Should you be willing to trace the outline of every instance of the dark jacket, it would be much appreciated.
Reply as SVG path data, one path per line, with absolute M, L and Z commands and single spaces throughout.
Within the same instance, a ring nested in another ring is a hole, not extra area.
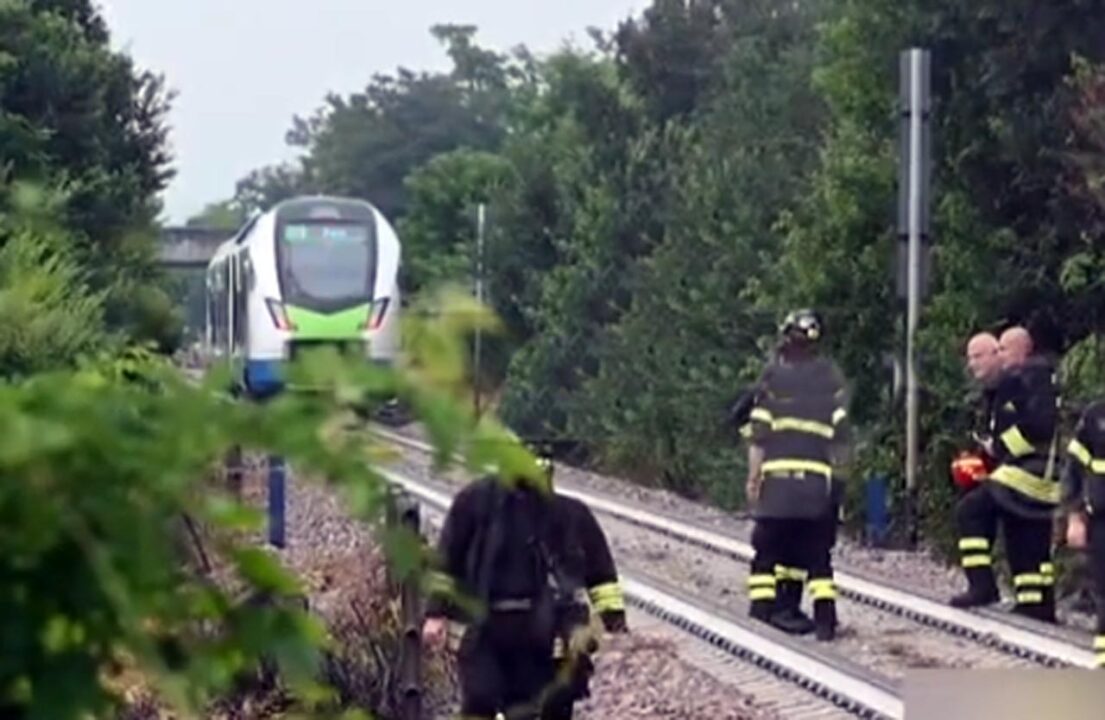
M 1059 492 L 1056 468 L 1057 456 L 1056 437 L 1059 400 L 1053 364 L 1045 357 L 1033 356 L 1023 365 L 1005 374 L 997 386 L 993 397 L 990 427 L 996 467 L 989 477 L 995 490 L 1007 500 L 1033 512 L 1052 507 L 1057 503 Z
M 763 449 L 763 482 L 756 510 L 757 518 L 815 518 L 834 512 L 839 499 L 841 480 L 839 473 L 850 445 L 850 432 L 847 420 L 848 395 L 842 374 L 832 361 L 820 356 L 793 362 L 774 362 L 765 370 L 750 418 L 751 422 L 750 441 Z
M 1061 504 L 1064 512 L 1082 511 L 1092 515 L 1105 516 L 1105 400 L 1098 400 L 1090 405 L 1081 416 L 1075 430 L 1075 434 L 1068 446 L 1062 479 Z
M 534 541 L 542 540 L 549 553 L 565 574 L 585 588 L 593 609 L 601 616 L 607 629 L 617 630 L 625 627 L 624 598 L 614 562 L 604 534 L 591 511 L 580 501 L 557 494 L 544 495 L 532 490 L 508 489 L 494 477 L 485 477 L 467 486 L 454 498 L 441 532 L 438 549 L 441 565 L 432 578 L 432 589 L 458 592 L 484 606 L 501 601 L 531 598 L 538 592 L 534 583 L 542 580 L 533 569 L 539 567 Z M 470 604 L 451 601 L 439 593 L 431 597 L 425 614 L 429 617 L 446 616 L 465 623 L 475 620 L 478 614 Z

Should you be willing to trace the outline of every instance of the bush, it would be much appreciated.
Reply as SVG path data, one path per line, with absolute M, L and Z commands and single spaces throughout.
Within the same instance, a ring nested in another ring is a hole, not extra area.
M 471 463 L 494 461 L 538 476 L 531 456 L 501 443 L 502 430 L 486 420 L 477 426 L 457 401 L 466 369 L 456 366 L 466 329 L 483 317 L 471 304 L 446 303 L 420 321 L 412 337 L 410 361 L 396 371 L 341 362 L 336 355 L 306 357 L 292 370 L 292 380 L 317 392 L 282 395 L 261 406 L 224 400 L 228 372 L 214 371 L 203 386 L 193 386 L 157 357 L 134 353 L 121 366 L 116 360 L 36 375 L 20 383 L 0 383 L 0 573 L 5 591 L 0 597 L 0 633 L 8 650 L 0 660 L 0 712 L 6 717 L 59 720 L 119 713 L 125 704 L 124 690 L 136 674 L 172 709 L 195 714 L 269 659 L 296 704 L 307 712 L 324 707 L 334 696 L 319 682 L 325 653 L 336 646 L 322 624 L 290 601 L 301 594 L 300 583 L 264 550 L 240 543 L 234 534 L 258 528 L 261 516 L 202 482 L 231 445 L 283 456 L 307 477 L 321 477 L 344 488 L 353 515 L 381 522 L 384 480 L 371 468 L 380 456 L 363 430 L 349 429 L 349 421 L 368 390 L 393 386 L 428 426 L 443 458 L 457 447 L 467 447 Z M 190 566 L 175 529 L 184 513 L 212 531 L 214 551 L 229 564 L 241 592 L 234 595 L 205 581 Z M 418 573 L 417 542 L 385 533 L 384 542 L 405 573 Z M 267 595 L 276 601 L 265 605 L 236 602 L 241 596 Z
M 60 231 L 32 214 L 28 214 L 24 211 L 0 216 L 0 302 L 0 376 L 17 377 L 73 365 L 80 356 L 105 349 L 111 341 L 103 329 L 103 296 L 88 287 L 86 274 L 69 250 Z

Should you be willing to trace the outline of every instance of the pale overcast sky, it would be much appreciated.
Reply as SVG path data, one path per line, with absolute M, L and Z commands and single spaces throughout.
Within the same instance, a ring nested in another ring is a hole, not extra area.
M 179 224 L 209 203 L 232 195 L 235 181 L 257 167 L 294 156 L 282 141 L 294 114 L 309 114 L 330 90 L 345 94 L 363 88 L 374 72 L 393 72 L 399 65 L 415 69 L 443 69 L 448 60 L 428 30 L 435 23 L 475 24 L 480 44 L 503 51 L 522 43 L 538 54 L 556 49 L 567 39 L 588 47 L 587 26 L 612 30 L 620 20 L 645 8 L 649 0 L 408 0 L 387 3 L 376 0 L 97 0 L 110 26 L 114 45 L 130 53 L 140 67 L 163 73 L 177 94 L 171 116 L 173 148 L 177 175 L 165 195 L 167 220 Z

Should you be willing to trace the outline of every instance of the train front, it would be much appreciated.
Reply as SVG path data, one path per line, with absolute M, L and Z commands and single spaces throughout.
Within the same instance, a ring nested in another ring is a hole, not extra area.
M 398 318 L 400 301 L 398 287 L 399 242 L 387 220 L 369 204 L 361 201 L 329 198 L 301 198 L 277 206 L 273 220 L 275 272 L 280 293 L 259 298 L 278 333 L 283 360 L 292 360 L 304 349 L 326 345 L 385 365 L 393 361 L 398 349 Z

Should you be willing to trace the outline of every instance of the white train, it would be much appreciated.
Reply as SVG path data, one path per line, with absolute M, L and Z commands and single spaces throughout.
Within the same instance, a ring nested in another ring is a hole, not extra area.
M 251 219 L 236 235 L 220 245 L 206 270 L 206 343 L 208 353 L 217 358 L 230 358 L 238 383 L 252 396 L 265 398 L 284 387 L 282 366 L 302 348 L 323 343 L 350 349 L 377 363 L 392 363 L 399 350 L 399 320 L 401 301 L 398 280 L 402 249 L 393 227 L 377 209 L 363 200 L 315 196 L 292 198 Z

